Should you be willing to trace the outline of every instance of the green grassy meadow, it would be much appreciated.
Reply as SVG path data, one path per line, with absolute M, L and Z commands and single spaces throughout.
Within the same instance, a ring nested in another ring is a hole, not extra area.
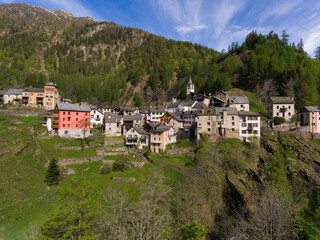
M 97 148 L 101 148 L 101 146 L 86 148 L 83 153 L 82 150 L 66 150 L 65 147 L 81 147 L 80 140 L 74 139 L 62 139 L 57 137 L 46 139 L 38 139 L 39 134 L 45 133 L 45 128 L 38 123 L 43 119 L 36 117 L 26 117 L 0 116 L 0 199 L 0 239 L 31 239 L 32 234 L 38 231 L 41 225 L 47 217 L 55 200 L 56 193 L 67 183 L 71 181 L 75 178 L 80 178 L 93 184 L 99 196 L 110 186 L 114 187 L 127 193 L 130 200 L 135 200 L 139 194 L 138 188 L 140 184 L 144 182 L 147 177 L 152 178 L 157 171 L 164 176 L 164 182 L 170 186 L 174 186 L 184 175 L 170 169 L 158 168 L 146 162 L 142 168 L 131 168 L 124 172 L 114 172 L 104 175 L 100 174 L 100 168 L 102 161 L 93 162 L 76 165 L 69 165 L 61 169 L 65 174 L 69 168 L 75 170 L 75 174 L 69 175 L 57 186 L 48 187 L 44 182 L 46 170 L 44 164 L 53 157 L 59 160 L 63 159 L 95 156 Z M 169 156 L 163 155 L 155 157 L 165 163 L 180 166 L 184 166 L 188 160 L 186 156 Z M 112 176 L 137 179 L 135 183 L 120 182 L 112 180 Z M 22 121 L 23 125 L 10 125 L 11 120 Z M 108 156 L 108 159 L 117 159 L 117 156 Z M 91 141 L 102 141 L 93 138 Z

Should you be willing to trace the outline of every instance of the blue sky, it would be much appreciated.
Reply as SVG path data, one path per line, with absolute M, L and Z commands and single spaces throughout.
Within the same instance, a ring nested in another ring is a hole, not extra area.
M 0 3 L 22 2 L 42 6 L 51 10 L 62 9 L 72 13 L 76 16 L 89 16 L 97 20 L 113 21 L 118 24 L 126 26 L 136 27 L 158 35 L 177 40 L 184 40 L 202 44 L 219 51 L 226 49 L 233 42 L 243 43 L 246 35 L 253 30 L 266 34 L 273 30 L 280 35 L 283 29 L 290 35 L 289 41 L 297 42 L 302 38 L 304 42 L 304 48 L 310 56 L 314 56 L 314 51 L 320 44 L 320 1 L 316 0 L 207 0 L 28 0 L 24 1 L 14 0 L 0 0 Z

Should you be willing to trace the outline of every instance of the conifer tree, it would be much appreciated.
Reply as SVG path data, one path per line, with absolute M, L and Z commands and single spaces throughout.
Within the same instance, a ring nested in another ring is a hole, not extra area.
M 45 179 L 45 183 L 50 186 L 53 185 L 57 185 L 59 182 L 60 171 L 57 160 L 54 158 L 52 158 L 49 164 L 46 174 Z

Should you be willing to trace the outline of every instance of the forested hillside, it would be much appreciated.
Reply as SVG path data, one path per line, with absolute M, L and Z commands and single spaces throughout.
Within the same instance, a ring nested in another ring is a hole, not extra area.
M 220 89 L 227 90 L 233 87 L 237 87 L 255 92 L 262 101 L 268 94 L 292 95 L 296 97 L 298 109 L 304 105 L 317 105 L 319 101 L 318 89 L 320 80 L 320 66 L 317 60 L 310 59 L 304 51 L 302 39 L 297 45 L 288 42 L 288 35 L 284 32 L 281 37 L 272 32 L 266 36 L 253 32 L 248 35 L 244 43 L 240 46 L 234 43 L 230 45 L 228 52 L 220 53 L 206 47 L 186 42 L 169 40 L 159 36 L 153 35 L 142 30 L 120 26 L 114 23 L 106 22 L 97 22 L 90 18 L 76 18 L 69 14 L 60 10 L 52 11 L 24 4 L 2 4 L 0 8 L 0 89 L 15 85 L 39 87 L 48 80 L 57 83 L 65 98 L 71 98 L 76 101 L 88 101 L 92 103 L 105 102 L 115 105 L 120 104 L 131 105 L 149 104 L 159 100 L 165 101 L 178 94 L 181 99 L 185 98 L 185 89 L 187 80 L 190 74 L 199 92 L 215 92 Z

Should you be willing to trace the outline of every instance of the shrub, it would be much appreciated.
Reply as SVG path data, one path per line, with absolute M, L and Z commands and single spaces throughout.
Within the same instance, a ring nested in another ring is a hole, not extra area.
M 129 164 L 128 162 L 123 160 L 124 159 L 118 159 L 113 163 L 112 170 L 113 171 L 120 171 L 122 172 L 128 169 L 130 165 Z
M 57 160 L 54 158 L 52 158 L 49 164 L 45 177 L 45 183 L 50 186 L 53 185 L 57 185 L 59 182 L 60 172 Z
M 274 117 L 274 121 L 275 125 L 279 125 L 285 122 L 285 118 L 281 117 Z
M 100 173 L 103 175 L 109 174 L 112 170 L 111 166 L 107 165 L 108 166 L 102 166 L 100 169 Z

